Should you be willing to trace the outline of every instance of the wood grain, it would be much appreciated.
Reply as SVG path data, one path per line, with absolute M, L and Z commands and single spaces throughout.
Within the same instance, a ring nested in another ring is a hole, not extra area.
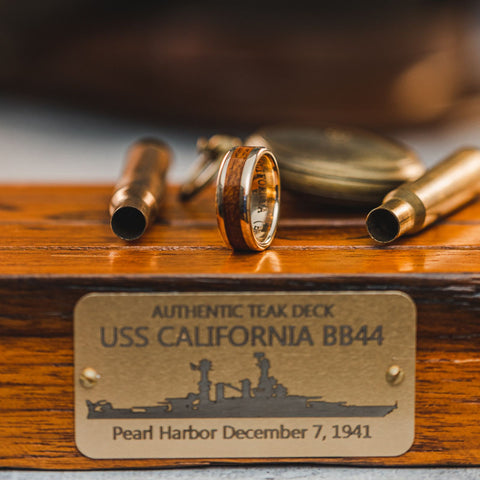
M 224 212 L 222 222 L 226 237 L 231 247 L 235 250 L 248 251 L 249 249 L 242 232 L 241 223 L 243 216 L 241 210 L 242 200 L 244 196 L 241 179 L 246 161 L 249 155 L 252 151 L 254 147 L 236 147 L 231 154 L 227 164 L 223 164 L 226 169 L 225 176 L 225 180 L 221 194 L 221 200 Z
M 364 212 L 332 211 L 331 207 L 309 205 L 286 195 L 278 235 L 271 248 L 264 253 L 234 254 L 224 245 L 216 227 L 213 191 L 206 191 L 191 205 L 176 202 L 175 189 L 170 189 L 162 217 L 140 241 L 132 245 L 120 241 L 109 231 L 107 210 L 111 187 L 59 186 L 2 186 L 0 190 L 0 414 L 0 467 L 59 469 L 90 469 L 193 465 L 216 463 L 261 463 L 270 459 L 242 460 L 92 460 L 82 456 L 75 448 L 73 425 L 73 367 L 72 310 L 79 298 L 88 292 L 203 291 L 401 290 L 412 296 L 418 308 L 416 435 L 413 447 L 403 456 L 391 458 L 284 459 L 279 461 L 363 465 L 480 465 L 480 202 L 475 202 L 419 235 L 405 238 L 390 247 L 376 247 L 366 236 L 363 222 Z

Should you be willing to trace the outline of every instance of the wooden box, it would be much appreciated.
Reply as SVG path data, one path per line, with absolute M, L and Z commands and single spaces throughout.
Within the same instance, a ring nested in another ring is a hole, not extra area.
M 271 291 L 401 290 L 413 297 L 418 309 L 416 408 L 416 433 L 413 447 L 403 456 L 390 458 L 294 459 L 298 462 L 361 465 L 480 465 L 480 202 L 473 203 L 419 235 L 403 239 L 388 247 L 376 247 L 366 235 L 363 212 L 334 211 L 329 206 L 312 205 L 285 195 L 279 231 L 271 249 L 262 253 L 235 254 L 225 247 L 217 230 L 212 190 L 204 192 L 195 202 L 178 204 L 175 189 L 170 190 L 162 219 L 139 241 L 130 245 L 112 236 L 107 209 L 112 188 L 107 186 L 21 186 L 2 186 L 0 204 L 0 467 L 55 469 L 92 469 L 146 467 L 222 463 L 226 460 L 92 460 L 81 455 L 75 447 L 73 416 L 73 366 L 72 311 L 79 298 L 90 292 L 236 291 L 241 290 Z

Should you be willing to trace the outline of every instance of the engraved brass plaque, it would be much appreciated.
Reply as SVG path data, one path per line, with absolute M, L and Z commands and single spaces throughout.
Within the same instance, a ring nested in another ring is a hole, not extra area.
M 254 293 L 235 293 L 89 294 L 79 301 L 74 312 L 75 396 L 75 431 L 77 448 L 90 458 L 268 458 L 378 456 L 397 456 L 407 451 L 413 443 L 414 426 L 416 310 L 411 298 L 400 292 L 292 292 Z

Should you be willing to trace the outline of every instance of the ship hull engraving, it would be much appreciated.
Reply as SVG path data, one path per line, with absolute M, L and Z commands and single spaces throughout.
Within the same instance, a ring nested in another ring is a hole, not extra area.
M 176 397 L 168 398 L 154 406 L 136 406 L 128 408 L 115 408 L 107 399 L 94 402 L 87 400 L 88 419 L 117 419 L 148 418 L 152 419 L 175 418 L 240 418 L 337 417 L 383 417 L 398 408 L 398 404 L 388 405 L 350 405 L 343 401 L 333 402 L 322 400 L 320 396 L 289 395 L 287 388 L 274 377 L 269 375 L 270 361 L 260 352 L 255 355 L 260 373 L 257 385 L 252 388 L 250 379 L 240 380 L 240 387 L 221 382 L 215 384 L 215 392 L 212 399 L 211 384 L 208 376 L 212 365 L 208 359 L 202 359 L 198 365 L 190 364 L 191 368 L 200 372 L 200 380 L 198 384 L 198 392 L 191 392 L 185 397 Z M 240 394 L 236 396 L 225 396 L 225 388 L 233 389 Z

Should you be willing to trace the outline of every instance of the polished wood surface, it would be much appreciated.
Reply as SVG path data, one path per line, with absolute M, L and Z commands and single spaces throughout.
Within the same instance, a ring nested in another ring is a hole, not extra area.
M 92 460 L 82 456 L 75 448 L 73 425 L 73 367 L 72 310 L 79 298 L 91 291 L 134 291 L 337 290 L 403 290 L 414 298 L 418 311 L 416 435 L 413 447 L 404 455 L 392 458 L 300 459 L 282 461 L 367 465 L 480 465 L 480 202 L 474 202 L 419 235 L 403 238 L 389 247 L 378 247 L 369 239 L 364 226 L 364 212 L 341 211 L 284 195 L 278 235 L 266 252 L 234 254 L 223 242 L 216 225 L 213 188 L 187 204 L 176 202 L 176 190 L 171 188 L 160 219 L 139 241 L 127 244 L 111 234 L 107 209 L 112 189 L 108 186 L 0 186 L 0 456 L 0 467 L 60 469 L 86 469 L 185 465 L 218 463 L 213 460 Z

